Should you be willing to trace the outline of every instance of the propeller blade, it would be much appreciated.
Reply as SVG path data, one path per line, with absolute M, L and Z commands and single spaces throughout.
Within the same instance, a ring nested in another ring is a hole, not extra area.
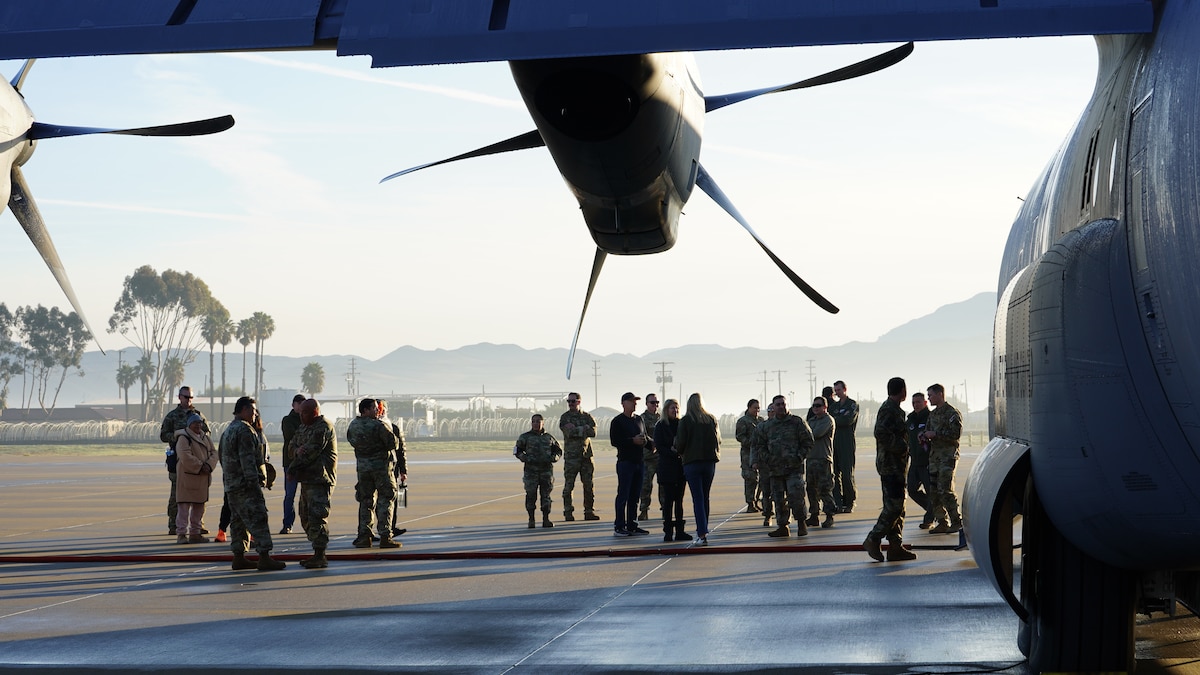
M 913 52 L 914 44 L 911 42 L 866 60 L 817 76 L 787 85 L 705 97 L 706 113 L 729 105 L 762 95 L 790 91 L 839 82 L 874 73 L 887 68 L 901 61 Z
M 380 183 L 386 182 L 395 178 L 424 169 L 461 160 L 520 150 L 544 147 L 545 143 L 537 129 L 454 157 L 417 166 L 394 173 L 380 180 Z
M 699 168 L 696 184 L 702 190 L 728 213 L 751 235 L 766 254 L 789 279 L 798 288 L 811 300 L 821 308 L 832 314 L 839 313 L 839 309 L 808 284 L 779 258 L 774 253 L 757 234 L 715 182 L 701 164 Z
M 10 83 L 13 88 L 19 92 L 23 85 L 24 81 L 36 59 L 27 59 L 18 72 L 13 78 Z
M 96 335 L 89 323 L 74 292 L 42 217 L 19 167 L 14 165 L 11 170 L 11 191 L 8 207 L 21 225 L 53 274 L 70 303 L 90 333 Z
M 573 339 L 569 353 L 566 371 L 566 378 L 570 380 L 576 347 L 586 312 L 601 270 L 607 255 L 602 249 L 597 248 L 593 264 L 589 283 L 578 326 Z
M 234 126 L 234 119 L 230 114 L 219 117 L 183 123 L 131 129 L 116 129 L 52 125 L 35 122 L 27 133 L 28 139 L 32 140 L 96 134 L 106 134 L 161 137 L 179 137 L 207 135 L 224 131 Z

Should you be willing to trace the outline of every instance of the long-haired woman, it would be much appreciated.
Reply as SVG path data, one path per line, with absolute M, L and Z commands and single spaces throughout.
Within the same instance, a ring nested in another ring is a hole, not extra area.
M 709 497 L 716 464 L 719 460 L 720 433 L 715 417 L 704 409 L 700 393 L 693 393 L 688 400 L 686 413 L 680 422 L 674 445 L 681 455 L 685 477 L 692 496 L 698 543 L 707 546 L 709 506 Z

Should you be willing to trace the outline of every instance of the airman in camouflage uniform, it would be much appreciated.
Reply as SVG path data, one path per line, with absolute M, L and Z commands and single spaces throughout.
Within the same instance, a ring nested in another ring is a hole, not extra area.
M 961 530 L 962 524 L 958 500 L 954 492 L 954 476 L 959 455 L 959 441 L 962 431 L 962 416 L 958 410 L 945 401 L 944 387 L 938 383 L 927 388 L 928 400 L 935 407 L 930 413 L 923 436 L 930 444 L 930 459 L 929 470 L 933 490 L 930 501 L 933 518 L 940 524 L 930 530 L 931 534 L 955 533 Z
M 176 468 L 177 457 L 175 453 L 176 431 L 187 428 L 186 420 L 190 414 L 195 413 L 201 415 L 201 422 L 204 433 L 210 433 L 210 429 L 199 410 L 195 409 L 192 405 L 193 398 L 191 388 L 183 385 L 178 392 L 179 405 L 167 413 L 162 423 L 160 431 L 160 440 L 170 446 L 167 456 L 166 463 L 171 485 L 167 509 L 167 513 L 169 520 L 169 535 L 176 535 L 176 521 L 178 510 L 176 498 L 177 477 Z
M 584 496 L 584 520 L 600 520 L 600 516 L 595 512 L 593 483 L 594 471 L 593 451 L 591 441 L 596 435 L 596 422 L 592 415 L 580 409 L 581 396 L 577 393 L 571 392 L 567 399 L 569 410 L 560 417 L 559 426 L 564 436 L 564 486 L 562 495 L 565 521 L 575 521 L 572 494 L 577 476 L 581 479 Z
M 528 516 L 528 527 L 532 529 L 535 525 L 535 514 L 539 489 L 541 493 L 541 509 L 543 516 L 542 526 L 548 528 L 553 526 L 550 516 L 552 505 L 551 491 L 554 483 L 554 465 L 564 452 L 554 437 L 545 432 L 543 416 L 535 413 L 531 419 L 531 429 L 520 436 L 514 447 L 514 456 L 524 464 L 523 481 L 526 493 L 525 503 Z
M 744 498 L 747 505 L 747 513 L 753 513 L 761 511 L 756 496 L 759 486 L 758 472 L 753 468 L 751 460 L 751 446 L 755 429 L 763 420 L 758 415 L 760 405 L 756 399 L 751 399 L 747 404 L 747 408 L 745 414 L 737 420 L 735 427 L 735 438 L 740 444 L 740 455 L 741 473 L 744 483 Z
M 397 489 L 397 484 L 393 469 L 397 447 L 397 439 L 390 427 L 378 419 L 378 407 L 374 398 L 366 398 L 359 402 L 359 415 L 350 424 L 347 430 L 347 439 L 354 449 L 357 472 L 355 494 L 358 505 L 358 534 L 352 545 L 358 548 L 371 548 L 373 526 L 377 529 L 381 548 L 398 548 L 402 545 L 393 539 L 391 526 L 393 505 Z
M 640 416 L 647 431 L 647 441 L 643 448 L 644 475 L 643 484 L 640 496 L 640 520 L 646 520 L 650 517 L 648 511 L 651 500 L 654 484 L 654 477 L 657 471 L 659 455 L 653 440 L 653 432 L 660 418 L 658 396 L 652 392 L 647 395 L 645 402 L 647 408 Z M 660 487 L 659 494 L 660 510 L 662 506 L 662 491 Z
M 811 527 L 819 525 L 823 528 L 831 528 L 834 523 L 833 515 L 838 512 L 833 496 L 833 449 L 835 426 L 833 419 L 827 412 L 827 400 L 820 396 L 815 398 L 811 410 L 813 416 L 808 420 L 814 440 L 814 446 L 806 462 L 807 495 L 809 504 L 809 518 L 806 524 Z M 826 516 L 824 522 L 819 522 L 819 512 L 823 509 Z
M 813 435 L 804 419 L 788 413 L 785 396 L 779 395 L 772 400 L 773 417 L 759 424 L 754 433 L 752 454 L 760 463 L 758 469 L 762 472 L 761 460 L 765 458 L 770 475 L 770 484 L 778 528 L 768 534 L 773 537 L 790 537 L 788 512 L 797 522 L 797 536 L 807 536 L 805 512 L 805 461 L 813 447 Z
M 281 561 L 273 560 L 269 554 L 273 547 L 266 505 L 262 490 L 268 480 L 258 435 L 251 423 L 257 411 L 254 398 L 243 396 L 235 402 L 234 419 L 221 436 L 219 452 L 224 487 L 231 513 L 229 540 L 233 554 L 232 569 L 280 570 L 287 566 Z M 250 542 L 250 535 L 259 554 L 258 563 L 250 562 L 244 557 Z
M 888 397 L 878 411 L 874 431 L 877 449 L 876 464 L 883 490 L 883 503 L 879 517 L 863 544 L 864 548 L 873 559 L 882 562 L 885 558 L 880 545 L 885 536 L 889 542 L 886 560 L 891 561 L 915 560 L 916 555 L 902 547 L 905 507 L 905 487 L 908 463 L 907 427 L 905 414 L 899 404 L 907 397 L 906 384 L 902 378 L 894 377 L 887 382 Z
M 288 477 L 300 483 L 302 487 L 300 494 L 302 511 L 305 515 L 302 524 L 314 551 L 313 557 L 300 561 L 301 566 L 309 569 L 324 568 L 329 566 L 325 554 L 329 539 L 328 521 L 331 507 L 331 494 L 336 483 L 337 447 L 334 427 L 320 412 L 319 404 L 314 398 L 301 402 L 299 414 L 301 423 L 292 436 L 292 458 L 288 471 Z

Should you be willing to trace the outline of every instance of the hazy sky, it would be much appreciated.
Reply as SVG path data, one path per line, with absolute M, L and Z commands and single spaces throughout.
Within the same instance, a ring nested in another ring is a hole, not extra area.
M 89 318 L 106 350 L 129 346 L 122 337 L 104 332 L 125 276 L 141 265 L 190 271 L 204 280 L 237 320 L 261 310 L 273 316 L 278 330 L 265 349 L 278 355 L 355 354 L 374 359 L 405 343 L 432 350 L 482 342 L 514 343 L 527 348 L 570 346 L 595 248 L 574 202 L 544 148 L 436 167 L 380 186 L 376 181 L 391 172 L 479 147 L 533 129 L 504 63 L 371 70 L 367 59 L 312 53 L 77 58 L 38 61 L 22 90 L 39 121 L 129 128 L 233 113 L 238 124 L 222 135 L 192 139 L 93 137 L 43 140 L 24 170 Z M 1091 37 L 918 44 L 913 56 L 889 70 L 845 83 L 755 99 L 708 115 L 702 163 L 777 254 L 843 310 L 830 317 L 790 286 L 742 229 L 698 189 L 685 209 L 677 247 L 661 255 L 608 258 L 578 346 L 596 353 L 634 353 L 693 343 L 775 348 L 870 341 L 902 322 L 995 287 L 1001 250 L 1021 197 L 1068 132 L 1092 91 L 1096 58 Z M 892 44 L 701 53 L 697 57 L 706 93 L 723 93 L 793 82 L 887 50 Z M 69 306 L 15 220 L 6 212 L 0 230 L 0 302 Z M 0 61 L 0 73 L 11 78 L 20 64 Z

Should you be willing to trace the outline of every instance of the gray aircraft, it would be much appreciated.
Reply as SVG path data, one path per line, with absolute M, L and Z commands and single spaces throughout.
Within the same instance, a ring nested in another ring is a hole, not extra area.
M 672 245 L 678 211 L 696 184 L 749 229 L 698 162 L 702 113 L 735 101 L 701 97 L 699 83 L 683 57 L 653 54 L 683 50 L 1072 34 L 1098 34 L 1100 65 L 1094 99 L 1030 193 L 1013 226 L 1000 273 L 992 388 L 992 440 L 968 480 L 963 507 L 973 555 L 1022 620 L 1019 644 L 1037 670 L 1129 670 L 1133 664 L 1134 613 L 1174 607 L 1175 600 L 1200 611 L 1200 493 L 1200 364 L 1200 316 L 1189 310 L 1200 298 L 1197 267 L 1200 142 L 1200 6 L 1184 0 L 933 0 L 818 3 L 772 0 L 689 3 L 512 1 L 296 0 L 274 3 L 203 0 L 154 3 L 0 0 L 0 58 L 248 49 L 337 49 L 340 54 L 371 54 L 374 66 L 508 59 L 537 130 L 439 163 L 545 144 L 577 197 L 598 249 L 588 296 L 607 253 L 653 252 Z M 599 172 L 576 161 L 585 155 L 612 164 Z M 618 190 L 602 183 L 620 173 L 631 177 Z M 744 94 L 743 98 L 800 88 L 803 83 Z M 1020 517 L 1020 562 L 1014 560 L 1016 514 Z M 885 68 L 894 51 L 873 61 Z M 12 96 L 0 100 L 11 116 Z

